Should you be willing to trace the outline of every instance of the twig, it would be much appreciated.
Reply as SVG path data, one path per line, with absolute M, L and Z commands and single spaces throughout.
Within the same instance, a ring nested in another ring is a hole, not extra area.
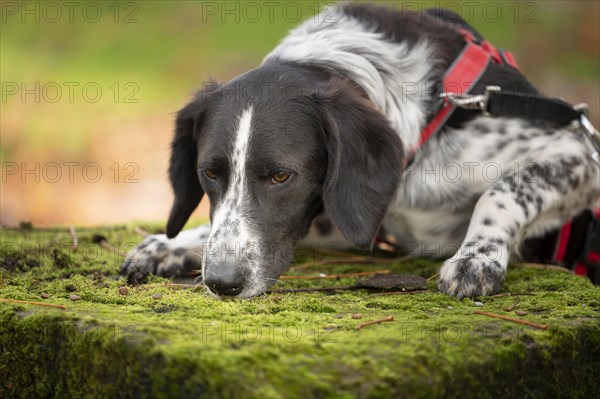
M 416 290 L 414 291 L 399 291 L 387 292 L 372 294 L 366 297 L 366 299 L 367 299 L 374 296 L 395 295 L 408 295 L 413 294 L 430 293 L 434 291 L 428 290 Z
M 571 270 L 561 266 L 548 264 L 526 263 L 512 263 L 509 265 L 522 268 L 531 268 L 544 269 L 553 270 L 570 273 L 572 274 L 575 272 Z
M 518 296 L 522 295 L 527 296 L 533 296 L 536 294 L 534 293 L 513 293 L 507 292 L 509 293 L 501 293 L 489 296 L 491 298 L 496 298 L 514 296 Z
M 359 324 L 354 328 L 357 330 L 359 330 L 367 326 L 380 323 L 392 321 L 394 320 L 393 316 L 390 315 L 383 319 L 376 320 L 363 323 Z
M 440 273 L 438 273 L 440 272 L 436 273 L 428 278 L 427 279 L 426 281 L 430 281 L 438 277 Z
M 334 286 L 330 287 L 325 287 L 303 288 L 299 288 L 279 289 L 267 290 L 266 293 L 269 294 L 292 293 L 315 292 L 325 291 L 329 291 L 352 290 L 357 289 L 360 287 L 352 286 Z
M 394 245 L 386 242 L 381 241 L 375 243 L 376 248 L 382 251 L 388 252 L 389 253 L 393 253 L 397 251 L 397 246 Z
M 363 263 L 373 263 L 390 264 L 401 263 L 411 259 L 411 255 L 407 255 L 405 256 L 393 258 L 383 258 L 367 257 L 363 257 L 365 258 L 365 262 Z M 353 262 L 348 262 L 351 263 L 355 263 Z
M 513 322 L 526 325 L 545 330 L 548 329 L 548 325 L 539 324 L 523 320 L 510 317 L 492 313 L 475 310 L 473 314 L 477 314 L 484 315 L 489 317 L 498 318 L 507 321 Z
M 0 298 L 0 301 L 14 303 L 18 303 L 31 305 L 47 307 L 58 308 L 63 310 L 67 310 L 66 306 L 46 303 L 29 301 L 19 300 L 4 298 Z
M 143 237 L 146 237 L 150 235 L 150 233 L 141 228 L 137 226 L 134 227 L 134 232 L 135 232 Z
M 290 269 L 298 271 L 299 270 L 303 270 L 311 267 L 330 264 L 388 264 L 401 263 L 411 258 L 409 256 L 405 256 L 397 258 L 380 258 L 360 256 L 355 257 L 350 257 L 339 259 L 327 259 L 319 261 L 310 262 L 295 266 L 292 266 Z
M 145 288 L 170 287 L 175 288 L 200 288 L 203 286 L 200 284 L 192 284 L 172 283 L 164 283 L 162 284 L 152 284 L 144 285 Z
M 77 249 L 78 245 L 78 239 L 76 233 L 75 228 L 72 224 L 69 229 L 70 234 L 72 238 L 72 249 L 75 251 Z
M 521 298 L 517 297 L 516 300 L 513 305 L 510 306 L 504 309 L 505 311 L 509 312 L 513 310 L 519 303 Z
M 378 271 L 366 272 L 348 273 L 342 274 L 317 276 L 313 275 L 309 276 L 281 276 L 279 280 L 296 280 L 303 279 L 307 280 L 322 279 L 335 279 L 351 277 L 355 277 L 368 276 L 378 274 L 388 274 L 392 272 L 389 270 L 380 270 Z
M 319 254 L 332 256 L 343 257 L 351 257 L 356 256 L 356 254 L 351 252 L 342 251 L 325 248 L 302 248 L 299 252 L 301 255 L 303 252 L 308 253 Z

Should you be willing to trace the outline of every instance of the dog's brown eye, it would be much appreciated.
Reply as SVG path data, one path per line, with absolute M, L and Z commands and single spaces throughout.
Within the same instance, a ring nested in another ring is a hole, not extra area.
M 287 173 L 282 171 L 278 171 L 272 174 L 272 181 L 271 179 L 272 184 L 280 184 L 285 182 L 289 179 L 290 175 Z
M 217 176 L 215 172 L 211 169 L 206 169 L 205 172 L 206 175 L 209 179 L 214 180 L 218 177 Z

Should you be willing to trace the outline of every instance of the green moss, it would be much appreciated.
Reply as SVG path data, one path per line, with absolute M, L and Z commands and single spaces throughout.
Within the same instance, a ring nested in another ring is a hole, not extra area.
M 146 285 L 128 288 L 127 296 L 118 292 L 126 283 L 116 277 L 122 258 L 94 243 L 99 233 L 118 251 L 125 252 L 140 239 L 129 226 L 78 230 L 79 247 L 73 251 L 71 238 L 66 229 L 17 231 L 2 230 L 0 250 L 0 297 L 67 305 L 67 310 L 0 302 L 0 397 L 99 397 L 313 397 L 334 396 L 357 397 L 503 397 L 596 396 L 600 394 L 594 379 L 600 366 L 600 289 L 582 278 L 558 271 L 521 268 L 510 268 L 504 291 L 535 293 L 519 296 L 518 309 L 528 312 L 524 319 L 551 326 L 548 331 L 473 314 L 476 309 L 511 315 L 502 309 L 515 303 L 515 297 L 479 298 L 484 307 L 476 307 L 471 300 L 458 301 L 436 292 L 415 295 L 375 296 L 365 291 L 265 295 L 250 301 L 216 301 L 200 290 L 170 288 L 157 285 L 166 279 L 151 277 Z M 436 262 L 416 260 L 400 264 L 320 266 L 304 273 L 335 273 L 389 269 L 399 273 L 432 276 L 440 265 Z M 282 287 L 353 285 L 357 280 L 347 278 L 339 280 L 286 280 Z M 355 330 L 357 323 L 382 318 L 392 314 L 394 321 Z M 304 252 L 297 259 L 311 261 L 318 255 Z M 351 319 L 353 313 L 362 313 L 362 320 Z M 69 300 L 71 293 L 82 297 L 77 301 Z M 51 295 L 49 299 L 40 299 L 41 292 Z

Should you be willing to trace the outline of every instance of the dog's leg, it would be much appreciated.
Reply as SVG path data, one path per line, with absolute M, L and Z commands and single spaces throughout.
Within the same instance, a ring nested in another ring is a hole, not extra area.
M 180 233 L 177 237 L 170 239 L 163 234 L 148 236 L 128 254 L 121 269 L 121 274 L 137 279 L 150 273 L 167 277 L 181 274 L 185 271 L 199 270 L 201 267 L 202 249 L 210 234 L 211 226 L 207 224 Z
M 600 171 L 579 141 L 563 147 L 564 154 L 558 155 L 555 150 L 550 154 L 539 154 L 536 160 L 506 174 L 498 181 L 485 191 L 476 204 L 465 239 L 457 253 L 442 265 L 438 287 L 441 291 L 459 298 L 481 295 L 489 295 L 499 291 L 503 283 L 511 249 L 521 237 L 527 234 L 526 229 L 540 230 L 540 221 L 554 219 L 554 224 L 574 215 L 583 209 L 592 206 L 600 194 Z

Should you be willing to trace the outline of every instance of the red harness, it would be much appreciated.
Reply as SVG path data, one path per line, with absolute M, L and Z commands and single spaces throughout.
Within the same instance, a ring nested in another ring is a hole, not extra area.
M 514 57 L 511 53 L 502 49 L 498 49 L 488 41 L 476 39 L 470 31 L 460 28 L 457 30 L 464 36 L 466 43 L 461 53 L 445 73 L 442 80 L 443 92 L 461 95 L 469 94 L 486 70 L 490 63 L 503 64 L 519 69 Z M 447 97 L 443 97 L 442 105 L 436 114 L 421 131 L 419 144 L 412 151 L 413 155 L 434 135 L 440 130 L 456 110 L 456 106 L 450 103 Z M 571 240 L 571 219 L 561 228 L 552 257 L 552 263 L 565 264 L 565 256 Z M 583 275 L 588 274 L 588 267 L 584 262 L 600 263 L 600 253 L 594 252 L 590 250 L 582 261 L 571 266 L 576 274 Z M 600 220 L 600 208 L 596 208 L 595 213 L 596 219 Z
M 561 265 L 565 263 L 565 259 L 569 245 L 571 241 L 572 220 L 568 220 L 562 227 L 558 235 L 557 244 L 553 257 L 553 263 L 559 264 Z M 592 250 L 589 250 L 579 262 L 575 263 L 573 270 L 576 275 L 588 275 L 589 271 L 587 263 L 592 264 L 600 264 L 600 253 Z M 594 211 L 596 220 L 600 220 L 600 207 L 596 207 Z
M 468 94 L 478 81 L 487 68 L 490 62 L 509 65 L 516 69 L 518 69 L 514 56 L 510 52 L 497 48 L 487 41 L 477 41 L 470 32 L 461 28 L 457 30 L 465 37 L 466 44 L 461 53 L 446 72 L 442 80 L 443 88 L 443 93 L 452 93 L 461 95 Z M 443 104 L 438 112 L 421 131 L 420 141 L 417 149 L 421 147 L 426 143 L 428 139 L 440 130 L 457 107 L 449 103 L 447 98 L 444 98 Z

